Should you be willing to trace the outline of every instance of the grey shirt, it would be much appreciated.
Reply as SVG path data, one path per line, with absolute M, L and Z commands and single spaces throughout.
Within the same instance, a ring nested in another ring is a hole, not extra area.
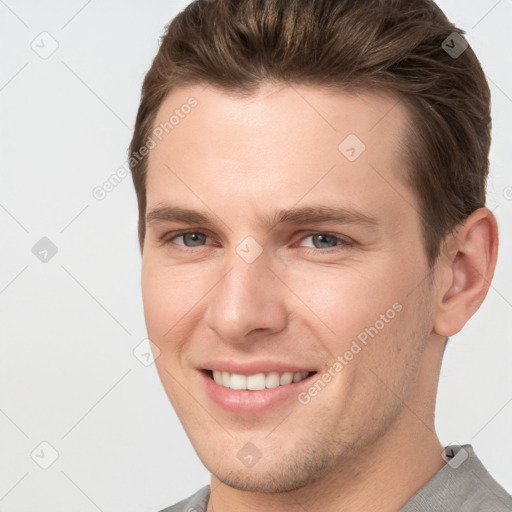
M 454 445 L 445 448 L 447 464 L 442 468 L 400 508 L 399 512 L 512 512 L 512 498 L 490 475 L 475 454 L 471 445 Z M 206 512 L 211 487 L 207 485 L 188 498 L 159 512 Z

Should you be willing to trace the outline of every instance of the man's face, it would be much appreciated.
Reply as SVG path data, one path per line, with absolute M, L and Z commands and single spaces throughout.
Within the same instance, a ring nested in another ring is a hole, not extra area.
M 384 442 L 412 427 L 425 428 L 418 419 L 427 414 L 436 385 L 427 355 L 431 333 L 433 293 L 428 285 L 428 266 L 422 242 L 418 202 L 403 178 L 409 171 L 400 144 L 405 135 L 406 107 L 391 97 L 369 93 L 354 95 L 311 87 L 264 86 L 256 96 L 243 100 L 213 87 L 191 87 L 174 90 L 162 105 L 154 126 L 164 123 L 179 109 L 180 119 L 150 153 L 147 180 L 147 211 L 150 215 L 143 249 L 142 284 L 145 315 L 149 337 L 161 352 L 155 363 L 166 391 L 203 464 L 220 479 L 236 488 L 265 492 L 297 488 L 337 468 L 370 458 Z M 200 212 L 206 219 L 177 216 L 165 207 Z M 194 109 L 181 108 L 192 95 L 198 102 Z

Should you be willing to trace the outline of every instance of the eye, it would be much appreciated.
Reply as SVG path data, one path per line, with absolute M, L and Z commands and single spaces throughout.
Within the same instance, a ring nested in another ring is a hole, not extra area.
M 182 232 L 174 235 L 166 239 L 166 243 L 172 243 L 178 239 L 183 239 L 183 244 L 178 243 L 177 245 L 182 245 L 188 248 L 193 247 L 197 247 L 201 246 L 205 242 L 208 237 L 206 234 L 199 232 L 187 232 Z
M 347 239 L 339 237 L 335 235 L 327 233 L 311 233 L 303 237 L 302 241 L 306 240 L 311 237 L 312 245 L 308 246 L 317 249 L 327 249 L 334 248 L 340 246 L 349 246 L 353 245 L 353 242 Z
M 300 239 L 300 246 L 314 250 L 314 249 L 325 250 L 320 252 L 327 252 L 331 249 L 334 250 L 352 246 L 354 242 L 350 239 L 341 237 L 330 233 L 313 232 L 307 234 Z M 168 245 L 176 245 L 181 246 L 185 249 L 191 249 L 201 247 L 206 244 L 209 237 L 204 233 L 196 231 L 185 231 L 187 232 L 172 233 L 163 237 L 164 243 Z M 310 245 L 303 245 L 306 239 L 311 239 Z M 175 241 L 182 239 L 182 244 Z

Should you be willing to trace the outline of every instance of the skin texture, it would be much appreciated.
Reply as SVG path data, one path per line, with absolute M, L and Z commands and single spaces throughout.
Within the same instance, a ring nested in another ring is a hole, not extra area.
M 200 459 L 212 474 L 209 509 L 222 512 L 241 510 L 369 510 L 379 502 L 379 511 L 396 510 L 444 465 L 434 425 L 435 398 L 445 339 L 459 331 L 483 301 L 493 274 L 497 249 L 497 222 L 485 207 L 474 212 L 454 235 L 446 238 L 438 264 L 430 271 L 422 242 L 418 202 L 404 180 L 409 166 L 400 143 L 404 138 L 407 113 L 404 104 L 383 93 L 346 94 L 308 86 L 264 84 L 254 97 L 242 99 L 214 87 L 194 86 L 174 90 L 161 106 L 155 125 L 165 121 L 193 95 L 199 104 L 150 151 L 147 181 L 147 211 L 166 205 L 195 209 L 213 217 L 211 225 L 161 221 L 148 222 L 142 261 L 142 290 L 148 335 L 160 352 L 156 364 L 162 383 Z M 324 374 L 350 347 L 359 334 L 377 322 L 395 303 L 400 309 L 323 388 L 304 405 L 295 396 L 259 414 L 239 414 L 224 410 L 206 394 L 200 369 L 211 359 L 247 362 L 257 360 L 283 361 Z M 260 221 L 277 210 L 303 206 L 349 208 L 375 219 L 374 227 L 344 222 L 322 222 L 268 227 Z M 352 162 L 337 148 L 350 133 L 357 135 L 367 148 Z M 250 235 L 263 250 L 251 264 L 244 261 L 236 247 Z M 243 465 L 236 454 L 251 442 L 262 456 L 251 468 Z M 331 247 L 313 234 L 332 234 L 345 242 Z M 182 229 L 207 235 L 201 239 L 175 237 Z

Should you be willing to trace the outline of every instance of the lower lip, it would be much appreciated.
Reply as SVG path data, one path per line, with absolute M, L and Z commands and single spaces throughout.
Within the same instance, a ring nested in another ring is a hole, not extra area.
M 234 390 L 218 384 L 206 373 L 206 372 L 200 371 L 201 377 L 207 393 L 212 400 L 224 409 L 230 412 L 244 414 L 259 414 L 267 411 L 279 404 L 291 399 L 297 400 L 297 396 L 301 389 L 310 385 L 310 380 L 315 374 L 313 373 L 301 381 L 276 387 L 276 388 L 260 390 Z

